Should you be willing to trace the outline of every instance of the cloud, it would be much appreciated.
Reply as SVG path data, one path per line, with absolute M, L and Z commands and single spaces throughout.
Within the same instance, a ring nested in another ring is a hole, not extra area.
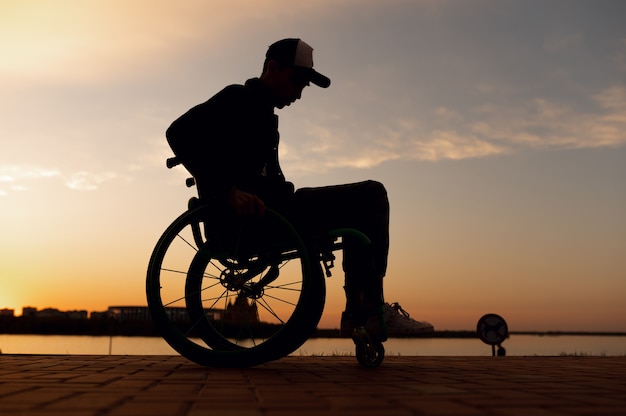
M 357 155 L 345 156 L 341 156 L 330 159 L 327 163 L 327 168 L 343 168 L 347 167 L 351 168 L 366 169 L 374 167 L 388 161 L 400 159 L 397 153 L 392 151 L 387 151 L 384 149 L 378 149 L 374 148 L 366 151 L 360 151 Z
M 303 173 L 326 172 L 333 169 L 344 168 L 369 169 L 391 161 L 403 160 L 426 161 L 456 160 L 483 157 L 509 152 L 505 146 L 484 140 L 472 134 L 465 136 L 455 130 L 434 130 L 424 133 L 420 124 L 413 120 L 404 118 L 363 131 L 338 130 L 334 133 L 328 129 L 319 127 L 308 129 L 309 139 L 306 144 L 290 142 L 281 142 L 281 160 L 289 172 Z
M 504 155 L 522 151 L 549 149 L 574 149 L 622 146 L 626 144 L 626 87 L 619 86 L 610 87 L 588 97 L 585 110 L 578 110 L 567 104 L 543 98 L 534 98 L 516 105 L 502 105 L 483 103 L 463 110 L 446 108 L 441 106 L 434 108 L 429 115 L 357 123 L 343 120 L 330 127 L 310 126 L 306 129 L 306 139 L 298 141 L 282 141 L 281 160 L 290 172 L 304 173 L 323 172 L 339 168 L 368 169 L 393 160 L 418 161 L 432 161 L 459 160 Z
M 593 97 L 596 102 L 602 107 L 608 110 L 619 113 L 623 115 L 626 113 L 626 87 L 619 85 L 621 86 L 613 86 L 599 93 Z
M 81 191 L 96 191 L 100 185 L 111 180 L 116 179 L 118 175 L 113 172 L 92 173 L 83 171 L 81 172 L 76 172 L 71 174 L 65 178 L 65 185 L 71 189 Z
M 61 173 L 56 169 L 44 168 L 35 166 L 21 165 L 14 165 L 10 166 L 0 166 L 0 182 L 14 182 L 21 179 L 33 179 L 57 177 Z
M 6 196 L 10 191 L 15 192 L 28 191 L 31 185 L 46 180 L 55 180 L 59 183 L 72 190 L 81 191 L 92 191 L 97 190 L 102 183 L 117 179 L 121 176 L 111 171 L 92 173 L 94 172 L 81 171 L 64 173 L 57 169 L 34 166 L 22 165 L 14 165 L 12 166 L 0 166 L 0 195 Z
M 430 136 L 424 140 L 417 140 L 412 143 L 411 150 L 408 154 L 409 158 L 415 160 L 426 160 L 430 161 L 451 160 L 458 160 L 474 158 L 478 158 L 500 154 L 509 152 L 506 147 L 488 142 L 472 135 L 468 136 L 464 136 L 456 131 L 434 131 Z
M 622 86 L 612 86 L 589 98 L 590 105 L 586 111 L 577 110 L 570 106 L 552 102 L 546 99 L 538 98 L 512 112 L 502 109 L 496 109 L 483 120 L 492 127 L 483 133 L 485 138 L 507 142 L 521 147 L 536 148 L 585 148 L 614 147 L 626 144 L 626 88 Z
M 9 195 L 10 192 L 15 192 L 24 191 L 29 188 L 23 183 L 35 180 L 54 178 L 60 176 L 60 172 L 58 170 L 38 167 L 34 166 L 29 166 L 13 165 L 11 166 L 0 166 L 0 197 Z
M 76 167 L 47 172 L 73 190 L 94 190 L 108 181 L 121 179 L 119 172 L 131 172 L 139 176 L 141 171 L 162 164 L 170 149 L 158 148 L 150 155 L 132 139 L 164 127 L 163 119 L 172 117 L 168 105 L 141 104 L 148 91 L 130 88 L 116 77 L 134 77 L 138 68 L 169 72 L 203 56 L 230 57 L 236 43 L 255 32 L 256 39 L 277 32 L 268 22 L 291 22 L 285 31 L 305 16 L 328 30 L 320 32 L 320 51 L 328 56 L 334 50 L 322 41 L 328 36 L 342 56 L 325 64 L 336 72 L 335 86 L 343 89 L 334 109 L 343 115 L 336 120 L 326 113 L 292 129 L 296 139 L 281 142 L 281 162 L 292 171 L 315 172 L 341 168 L 367 169 L 395 160 L 436 161 L 478 158 L 532 149 L 620 146 L 625 143 L 626 96 L 624 85 L 615 85 L 585 97 L 570 98 L 577 92 L 590 89 L 592 84 L 562 89 L 567 92 L 559 94 L 560 83 L 552 91 L 537 90 L 547 84 L 544 74 L 553 74 L 554 66 L 519 66 L 519 74 L 504 63 L 536 62 L 522 59 L 529 50 L 508 47 L 509 38 L 485 45 L 473 31 L 462 37 L 443 31 L 437 36 L 420 36 L 433 30 L 430 25 L 412 25 L 416 32 L 368 30 L 361 32 L 342 22 L 342 31 L 330 30 L 348 10 L 361 21 L 404 22 L 416 8 L 413 2 L 395 1 L 396 8 L 373 0 L 294 2 L 287 0 L 230 0 L 170 2 L 152 0 L 93 2 L 58 1 L 53 4 L 25 2 L 3 3 L 0 13 L 0 48 L 5 52 L 0 69 L 8 74 L 0 83 L 33 87 L 31 82 L 14 82 L 24 75 L 58 85 L 59 97 L 79 103 L 77 107 L 55 106 L 76 118 L 54 117 L 59 126 L 53 153 L 62 148 L 87 153 Z M 546 51 L 575 56 L 589 41 L 577 26 L 565 25 L 560 29 L 538 27 L 536 47 L 542 57 Z M 442 24 L 462 14 L 457 3 L 434 1 L 419 2 L 420 11 L 438 12 L 435 26 L 449 27 Z M 58 80 L 79 82 L 86 79 L 111 95 L 94 94 L 99 104 L 90 106 L 89 94 L 74 93 Z M 8 193 L 10 176 L 18 187 L 46 172 L 25 169 L 18 177 L 0 169 L 0 184 Z M 620 49 L 611 52 L 612 65 L 624 68 L 626 39 L 620 39 Z M 131 120 L 120 117 L 122 100 L 131 108 L 146 109 Z M 89 131 L 71 143 L 65 126 Z M 54 130 L 47 124 L 43 144 L 54 142 Z M 123 131 L 105 141 L 94 137 L 112 131 Z M 26 122 L 15 123 L 15 135 L 24 134 Z M 455 67 L 446 60 L 450 56 L 459 58 Z M 117 152 L 119 145 L 128 146 L 122 157 Z M 452 38 L 459 50 L 445 47 Z M 197 80 L 189 80 L 195 95 Z M 307 34 L 308 23 L 297 27 Z M 99 171 L 97 161 L 108 159 Z M 247 54 L 244 47 L 233 59 Z M 342 74 L 341 61 L 350 69 Z M 227 61 L 219 66 L 227 69 L 232 64 Z M 347 80 L 353 80 L 354 88 L 347 88 Z M 352 41 L 361 33 L 371 35 Z M 197 99 L 185 96 L 185 104 Z M 43 136 L 37 130 L 28 137 Z M 565 65 L 555 68 L 570 73 Z M 100 108 L 119 110 L 110 114 Z M 508 59 L 512 51 L 519 60 Z M 335 33 L 352 35 L 334 38 Z M 97 163 L 84 163 L 86 157 Z M 496 48 L 501 42 L 507 49 Z M 309 114 L 295 122 L 309 119 Z
M 500 105 L 487 103 L 478 105 L 462 114 L 438 108 L 436 113 L 445 116 L 443 125 L 454 127 L 435 131 L 429 136 L 430 140 L 420 141 L 420 149 L 427 154 L 431 154 L 435 160 L 479 157 L 528 149 L 563 148 L 585 148 L 614 147 L 626 144 L 626 88 L 620 85 L 610 87 L 582 100 L 581 110 L 562 102 L 556 102 L 546 98 L 536 98 L 517 104 Z

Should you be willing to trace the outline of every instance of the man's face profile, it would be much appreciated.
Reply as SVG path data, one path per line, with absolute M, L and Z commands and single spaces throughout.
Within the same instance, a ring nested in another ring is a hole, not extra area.
M 301 98 L 303 89 L 310 84 L 305 72 L 292 66 L 281 67 L 277 64 L 273 65 L 271 63 L 268 68 L 270 85 L 276 98 L 275 107 L 281 109 L 292 104 L 297 100 Z

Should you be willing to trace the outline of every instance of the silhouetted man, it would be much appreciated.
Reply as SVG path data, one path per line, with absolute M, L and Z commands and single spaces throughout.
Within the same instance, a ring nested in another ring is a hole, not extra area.
M 239 215 L 263 215 L 266 205 L 288 217 L 302 233 L 315 233 L 342 227 L 358 229 L 370 238 L 372 246 L 364 247 L 344 237 L 344 259 L 346 306 L 341 323 L 342 335 L 351 336 L 354 326 L 365 325 L 371 335 L 382 341 L 386 339 L 385 324 L 389 335 L 408 335 L 433 331 L 432 325 L 413 320 L 396 304 L 384 304 L 382 282 L 386 272 L 389 243 L 389 205 L 385 188 L 381 183 L 372 180 L 357 183 L 324 187 L 294 189 L 294 185 L 285 180 L 278 159 L 279 132 L 278 118 L 273 111 L 290 105 L 301 98 L 303 89 L 312 83 L 323 88 L 329 87 L 330 79 L 313 69 L 313 49 L 300 39 L 284 39 L 273 44 L 268 48 L 260 77 L 250 79 L 243 85 L 230 85 L 205 102 L 194 107 L 175 121 L 167 131 L 167 139 L 174 152 L 195 178 L 200 198 L 227 207 Z

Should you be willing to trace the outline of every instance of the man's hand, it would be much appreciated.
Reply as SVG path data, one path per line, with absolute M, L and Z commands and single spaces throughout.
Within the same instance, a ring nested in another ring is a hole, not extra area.
M 234 210 L 237 215 L 256 215 L 260 217 L 265 214 L 265 203 L 254 194 L 242 191 L 234 187 L 228 194 L 228 203 Z

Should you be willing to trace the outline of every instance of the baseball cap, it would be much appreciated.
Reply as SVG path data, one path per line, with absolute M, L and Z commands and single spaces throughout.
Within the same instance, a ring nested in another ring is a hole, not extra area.
M 313 69 L 313 48 L 300 39 L 296 38 L 287 38 L 274 43 L 267 49 L 266 58 L 278 61 L 282 64 L 294 66 L 300 70 L 308 77 L 309 81 L 318 86 L 326 89 L 330 84 L 330 79 Z

